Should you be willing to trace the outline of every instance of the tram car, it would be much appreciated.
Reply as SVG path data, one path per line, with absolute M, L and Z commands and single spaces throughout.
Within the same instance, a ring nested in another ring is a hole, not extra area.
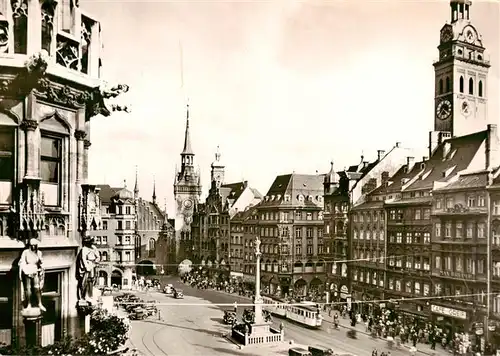
M 310 328 L 320 328 L 322 324 L 323 318 L 315 303 L 309 301 L 305 301 L 298 303 L 290 304 L 284 300 L 263 296 L 264 308 L 273 314 Z

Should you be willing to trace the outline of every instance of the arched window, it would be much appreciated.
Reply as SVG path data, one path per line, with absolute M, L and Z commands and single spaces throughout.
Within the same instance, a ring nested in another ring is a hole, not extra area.
M 148 245 L 149 249 L 149 257 L 153 258 L 155 257 L 156 243 L 156 242 L 152 237 L 149 241 Z
M 108 253 L 105 251 L 104 250 L 101 254 L 101 259 L 104 263 L 104 261 L 108 261 Z
M 452 90 L 451 86 L 451 82 L 450 77 L 446 77 L 446 92 L 451 92 Z
M 460 88 L 459 89 L 460 93 L 463 93 L 464 91 L 464 79 L 462 75 L 460 78 L 459 84 Z
M 478 95 L 479 97 L 483 97 L 483 84 L 481 80 L 480 79 L 478 86 Z
M 470 78 L 469 81 L 469 86 L 468 90 L 470 95 L 473 95 L 474 93 L 474 82 L 473 78 Z
M 444 91 L 443 86 L 443 79 L 440 79 L 439 82 L 439 89 L 438 93 L 441 94 L 443 94 L 443 89 Z

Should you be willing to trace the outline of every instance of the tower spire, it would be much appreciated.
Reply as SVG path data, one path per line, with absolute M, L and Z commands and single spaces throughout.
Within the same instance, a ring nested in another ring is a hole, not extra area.
M 185 134 L 184 147 L 182 153 L 184 155 L 194 155 L 191 144 L 190 133 L 189 128 L 190 112 L 189 103 L 187 103 L 186 108 L 186 127 Z
M 153 201 L 153 204 L 156 204 L 156 198 L 157 198 L 156 194 L 155 179 L 154 177 L 153 182 L 153 193 L 152 197 Z
M 136 164 L 135 169 L 136 167 L 135 181 L 134 192 L 134 196 L 137 200 L 139 194 L 138 179 L 138 167 Z

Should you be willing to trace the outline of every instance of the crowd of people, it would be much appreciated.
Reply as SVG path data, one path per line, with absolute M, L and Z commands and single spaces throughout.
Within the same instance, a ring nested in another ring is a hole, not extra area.
M 347 304 L 331 304 L 323 304 L 323 310 L 328 313 L 330 317 L 338 316 L 351 319 L 351 327 L 361 322 L 365 325 L 366 331 L 374 337 L 387 339 L 389 344 L 396 346 L 408 344 L 410 348 L 417 349 L 418 344 L 429 344 L 431 349 L 435 350 L 438 345 L 451 353 L 464 355 L 479 352 L 481 347 L 480 342 L 472 342 L 468 334 L 452 332 L 451 328 L 445 328 L 417 318 L 404 317 L 393 309 L 385 308 L 378 309 L 370 314 L 358 313 L 348 309 Z M 181 277 L 182 281 L 196 288 L 205 289 L 209 288 L 250 297 L 254 295 L 254 283 L 244 283 L 240 278 L 218 278 L 210 277 L 198 271 L 192 271 Z M 296 291 L 290 291 L 290 295 L 283 299 L 292 301 L 303 300 L 308 300 L 320 303 L 324 302 L 323 297 L 311 290 L 306 296 Z M 486 353 L 491 349 L 491 345 L 485 345 Z M 377 354 L 377 356 L 389 356 L 390 354 Z M 269 292 L 263 287 L 263 293 Z

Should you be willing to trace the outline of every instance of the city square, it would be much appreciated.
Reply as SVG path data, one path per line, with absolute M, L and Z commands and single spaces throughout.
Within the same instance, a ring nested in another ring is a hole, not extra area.
M 0 0 L 0 355 L 276 355 L 303 356 L 500 355 L 500 135 L 499 131 L 500 5 L 497 1 L 449 0 L 436 2 L 289 0 L 257 2 L 184 1 Z

